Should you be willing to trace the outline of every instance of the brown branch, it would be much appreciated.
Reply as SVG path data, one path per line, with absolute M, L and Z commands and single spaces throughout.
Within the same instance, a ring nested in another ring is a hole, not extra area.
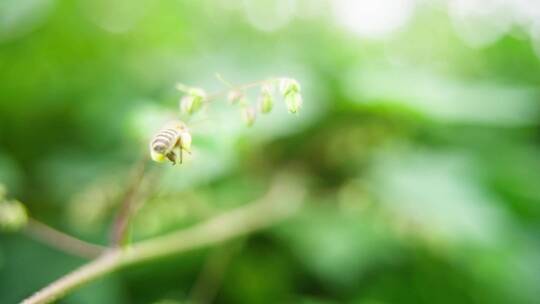
M 266 228 L 292 215 L 299 209 L 305 193 L 304 187 L 295 180 L 288 178 L 279 178 L 266 196 L 253 203 L 230 211 L 187 229 L 136 244 L 125 250 L 118 248 L 112 249 L 97 259 L 50 284 L 22 302 L 24 304 L 50 303 L 84 284 L 104 275 L 130 265 L 152 260 L 219 243 Z
M 30 218 L 24 231 L 26 234 L 34 239 L 53 247 L 68 253 L 74 255 L 89 259 L 96 258 L 104 252 L 106 248 L 102 246 L 89 243 L 81 240 L 59 231 L 49 226 L 34 219 Z
M 111 230 L 111 246 L 115 247 L 127 244 L 126 243 L 128 238 L 128 232 L 129 222 L 133 211 L 133 207 L 136 201 L 137 193 L 144 178 L 147 161 L 148 161 L 146 155 L 135 165 L 131 177 L 128 187 L 122 199 L 121 205 L 114 220 Z
M 227 269 L 233 258 L 241 248 L 243 244 L 241 242 L 236 244 L 227 244 L 218 248 L 213 252 L 210 255 L 207 259 L 191 291 L 191 303 L 202 304 L 212 303 L 220 288 Z

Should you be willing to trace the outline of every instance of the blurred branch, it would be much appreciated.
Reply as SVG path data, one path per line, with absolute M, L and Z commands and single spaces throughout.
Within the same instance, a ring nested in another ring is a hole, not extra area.
M 231 261 L 244 244 L 241 241 L 240 243 L 228 244 L 218 248 L 213 252 L 210 255 L 207 259 L 191 291 L 190 303 L 203 304 L 212 303 L 220 288 L 226 271 Z
M 217 79 L 228 87 L 228 89 L 216 92 L 208 95 L 206 99 L 207 102 L 210 102 L 218 98 L 226 96 L 231 90 L 235 90 L 242 91 L 255 87 L 268 83 L 274 82 L 278 80 L 278 78 L 270 78 L 262 80 L 252 82 L 239 85 L 235 85 L 224 79 L 221 74 L 216 74 Z
M 96 258 L 104 252 L 106 248 L 98 245 L 93 244 L 83 241 L 59 231 L 49 226 L 34 219 L 29 218 L 24 232 L 31 237 L 52 247 L 74 255 L 89 259 Z
M 114 247 L 123 245 L 127 242 L 129 222 L 133 211 L 133 206 L 136 199 L 136 195 L 144 178 L 147 160 L 146 156 L 140 159 L 136 164 L 133 170 L 128 187 L 122 199 L 122 202 L 114 221 L 111 233 L 111 245 Z
M 100 257 L 52 283 L 22 302 L 26 304 L 49 303 L 56 300 L 80 286 L 104 275 L 124 267 L 142 262 L 156 259 L 215 244 L 271 226 L 297 212 L 305 195 L 305 189 L 298 180 L 285 176 L 281 176 L 276 179 L 268 193 L 257 201 L 217 216 L 190 228 L 138 243 L 124 250 L 117 248 L 112 249 Z

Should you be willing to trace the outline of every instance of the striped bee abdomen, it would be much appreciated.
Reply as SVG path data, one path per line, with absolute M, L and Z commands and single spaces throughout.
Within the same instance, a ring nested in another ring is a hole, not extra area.
M 155 135 L 150 142 L 150 155 L 155 162 L 162 162 L 169 160 L 174 164 L 182 161 L 182 149 L 187 150 L 181 142 L 185 141 L 181 138 L 185 138 L 186 143 L 192 142 L 186 137 L 187 131 L 187 127 L 183 122 L 176 120 L 168 123 Z
M 177 142 L 180 135 L 180 131 L 172 128 L 161 130 L 161 131 L 155 135 L 151 143 L 151 148 L 156 152 L 160 153 L 164 153 L 168 152 L 173 149 Z
M 191 142 L 189 134 L 187 132 L 187 128 L 183 122 L 179 121 L 172 121 L 165 125 L 152 139 L 150 143 L 150 151 L 152 159 L 157 162 L 162 162 L 168 160 L 175 164 L 182 161 L 182 150 L 189 150 L 189 145 Z

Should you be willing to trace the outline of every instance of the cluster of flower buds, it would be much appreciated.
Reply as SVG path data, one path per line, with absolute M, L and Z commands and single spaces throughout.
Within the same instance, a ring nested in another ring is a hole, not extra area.
M 289 78 L 276 78 L 270 79 L 256 83 L 240 86 L 234 86 L 217 74 L 218 79 L 230 88 L 227 95 L 228 102 L 232 105 L 238 105 L 241 110 L 241 117 L 247 126 L 252 126 L 256 120 L 257 110 L 264 115 L 271 112 L 274 104 L 273 89 L 273 85 L 279 82 L 279 90 L 286 104 L 289 113 L 298 113 L 302 106 L 303 100 L 301 94 L 300 84 L 295 79 Z M 180 108 L 182 113 L 187 114 L 192 114 L 201 109 L 203 105 L 208 99 L 204 90 L 197 88 L 192 88 L 178 83 L 177 88 L 187 94 L 180 99 Z M 255 86 L 260 86 L 260 95 L 258 99 L 257 107 L 252 106 L 245 96 L 244 90 Z
M 5 200 L 6 191 L 4 186 L 0 184 L 0 231 L 6 231 L 8 232 L 17 231 L 23 228 L 26 224 L 28 220 L 26 209 L 22 203 L 16 200 Z
M 287 108 L 290 113 L 298 113 L 302 106 L 303 100 L 300 92 L 301 90 L 299 83 L 295 80 L 290 78 L 284 78 L 280 80 L 280 91 L 285 101 Z
M 274 100 L 273 87 L 274 83 L 279 83 L 279 90 L 285 102 L 289 113 L 298 113 L 302 106 L 303 100 L 301 94 L 300 84 L 295 80 L 291 78 L 278 78 L 265 81 L 260 84 L 260 94 L 258 99 L 258 103 L 256 108 L 250 105 L 241 89 L 232 87 L 228 95 L 228 100 L 230 104 L 239 104 L 241 108 L 241 116 L 247 126 L 252 126 L 256 119 L 257 111 L 263 114 L 271 113 L 274 105 Z
M 241 106 L 241 115 L 244 122 L 250 128 L 255 122 L 257 115 L 257 110 L 263 114 L 267 114 L 272 110 L 273 106 L 273 96 L 272 91 L 273 91 L 271 82 L 266 82 L 261 85 L 260 95 L 258 99 L 258 103 L 256 107 L 250 104 L 245 98 L 243 93 L 237 89 L 232 90 L 229 95 L 232 95 L 232 92 L 240 92 L 240 96 L 238 104 Z
M 188 88 L 184 89 L 184 88 L 179 86 L 178 88 L 186 92 L 186 94 L 180 100 L 180 109 L 182 113 L 191 115 L 195 113 L 201 109 L 207 97 L 207 96 L 204 90 L 197 88 Z

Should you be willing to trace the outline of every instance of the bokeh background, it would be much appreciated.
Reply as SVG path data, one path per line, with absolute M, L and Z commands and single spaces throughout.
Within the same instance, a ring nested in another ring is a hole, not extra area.
M 191 1 L 169 0 L 1 0 L 0 5 L 0 181 L 26 205 L 32 217 L 85 240 L 106 245 L 112 218 L 133 163 L 146 151 L 148 138 L 165 118 L 176 112 L 181 94 L 173 88 L 178 81 L 214 92 L 225 88 L 213 75 L 218 72 L 235 85 L 278 75 L 299 79 L 305 106 L 298 116 L 288 114 L 279 98 L 271 115 L 259 116 L 253 128 L 244 127 L 238 110 L 221 101 L 192 122 L 194 152 L 182 167 L 154 164 L 154 169 L 165 171 L 157 195 L 148 200 L 133 222 L 132 239 L 137 241 L 184 227 L 252 201 L 264 193 L 275 173 L 286 171 L 302 177 L 308 186 L 308 199 L 299 213 L 281 224 L 239 240 L 138 266 L 107 276 L 80 289 L 58 303 L 537 303 L 540 286 L 540 22 L 540 2 L 533 0 L 349 0 L 327 1 L 297 0 Z M 0 234 L 0 303 L 15 303 L 85 261 L 38 243 L 21 233 Z

